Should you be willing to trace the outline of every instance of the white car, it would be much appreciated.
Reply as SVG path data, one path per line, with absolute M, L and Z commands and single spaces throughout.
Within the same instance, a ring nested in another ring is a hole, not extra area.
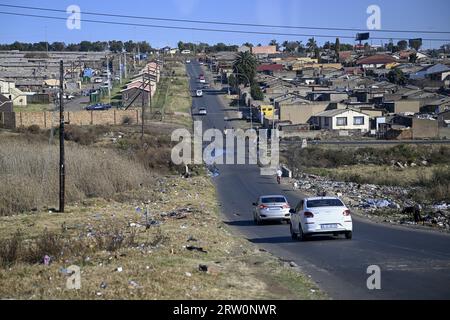
M 339 198 L 333 197 L 317 197 L 313 198 L 307 198 L 299 202 L 296 208 L 290 210 L 291 217 L 290 232 L 293 239 L 303 241 L 309 236 L 313 235 L 328 234 L 337 235 L 344 234 L 347 239 L 351 239 L 353 230 L 351 212 Z
M 190 64 L 191 62 L 191 60 L 186 60 L 186 64 Z
M 203 116 L 206 115 L 207 115 L 207 109 L 202 107 L 203 108 L 199 108 L 199 110 L 198 114 Z
M 203 95 L 203 91 L 201 90 L 196 90 L 196 96 L 198 97 L 202 97 Z
M 254 208 L 253 215 L 254 222 L 259 225 L 266 221 L 279 221 L 281 222 L 290 220 L 290 206 L 287 200 L 284 196 L 280 195 L 265 195 L 258 198 L 257 202 L 253 203 Z

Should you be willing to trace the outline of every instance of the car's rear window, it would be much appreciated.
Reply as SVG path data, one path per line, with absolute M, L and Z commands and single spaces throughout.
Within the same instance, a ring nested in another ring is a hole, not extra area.
M 262 203 L 285 203 L 286 201 L 287 200 L 283 197 L 265 197 L 267 198 L 262 198 Z
M 338 199 L 321 199 L 319 200 L 311 200 L 307 201 L 307 207 L 310 208 L 329 207 L 342 207 L 345 205 Z

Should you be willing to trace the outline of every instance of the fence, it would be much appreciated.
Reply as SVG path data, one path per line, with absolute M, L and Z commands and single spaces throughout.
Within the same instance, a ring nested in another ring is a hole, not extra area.
M 120 125 L 126 123 L 141 124 L 141 110 L 108 110 L 106 111 L 84 111 L 66 112 L 64 113 L 65 123 L 73 125 L 85 126 L 86 125 Z M 0 118 L 4 127 L 12 129 L 19 127 L 28 127 L 32 125 L 38 125 L 41 129 L 54 127 L 59 125 L 59 112 L 14 112 L 16 113 L 3 112 Z

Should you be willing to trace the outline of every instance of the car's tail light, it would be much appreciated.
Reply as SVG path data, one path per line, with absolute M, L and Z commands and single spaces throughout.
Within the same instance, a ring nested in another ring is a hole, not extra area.
M 344 216 L 350 216 L 351 215 L 351 211 L 349 210 L 345 210 L 343 213 Z
M 290 209 L 290 205 L 288 204 L 284 204 L 283 207 L 283 209 Z
M 314 216 L 315 215 L 311 212 L 305 212 L 304 214 L 305 218 L 313 218 Z
M 268 208 L 268 206 L 264 205 L 260 205 L 259 208 L 262 209 Z

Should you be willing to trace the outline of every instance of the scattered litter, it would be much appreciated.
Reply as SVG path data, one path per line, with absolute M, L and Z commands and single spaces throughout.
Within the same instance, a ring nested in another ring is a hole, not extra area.
M 199 271 L 204 272 L 208 272 L 208 266 L 206 265 L 200 264 L 199 267 Z
M 119 267 L 115 270 L 120 273 L 121 272 L 123 271 L 123 268 L 121 267 Z
M 188 277 L 192 277 L 192 274 L 188 272 L 187 272 L 184 274 Z
M 214 178 L 220 175 L 220 173 L 219 169 L 215 166 L 208 166 L 207 171 L 207 175 L 210 177 Z
M 138 283 L 132 280 L 130 281 L 129 282 L 129 288 L 131 289 L 142 288 Z
M 292 261 L 289 263 L 290 267 L 295 268 L 299 267 L 298 266 L 295 262 Z
M 108 285 L 106 284 L 108 283 L 102 282 L 101 281 L 100 288 L 102 289 L 106 289 Z
M 47 255 L 45 255 L 43 259 L 43 264 L 47 266 L 49 266 L 51 262 L 51 257 Z
M 367 200 L 363 200 L 362 207 L 365 208 L 385 208 L 390 206 L 391 204 L 388 200 L 382 199 L 383 200 L 377 199 L 365 199 Z
M 201 247 L 191 246 L 186 246 L 186 249 L 189 251 L 196 251 L 204 253 L 206 253 L 208 252 Z

